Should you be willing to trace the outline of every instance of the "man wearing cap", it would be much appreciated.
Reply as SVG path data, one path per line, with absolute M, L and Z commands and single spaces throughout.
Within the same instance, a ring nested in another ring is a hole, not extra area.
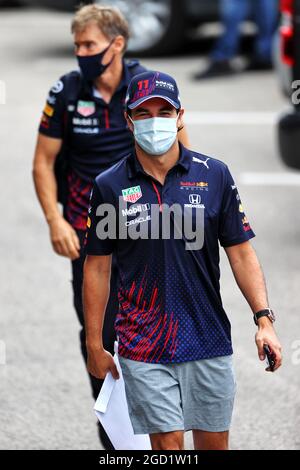
M 219 242 L 225 250 L 237 282 L 253 313 L 257 325 L 256 342 L 260 359 L 265 359 L 264 344 L 269 346 L 275 358 L 275 370 L 281 366 L 281 347 L 273 327 L 274 315 L 269 308 L 264 278 L 258 260 L 249 240 L 255 236 L 245 215 L 237 188 L 227 166 L 219 160 L 188 150 L 178 142 L 178 131 L 182 125 L 183 112 L 175 80 L 165 73 L 148 71 L 136 76 L 130 81 L 126 103 L 126 119 L 135 139 L 135 151 L 96 178 L 90 203 L 84 272 L 84 304 L 89 370 L 92 375 L 103 379 L 109 371 L 117 379 L 119 375 L 112 356 L 100 340 L 108 294 L 112 253 L 116 254 L 119 277 L 119 310 L 115 325 L 119 343 L 118 353 L 126 390 L 129 412 L 135 434 L 149 434 L 153 450 L 183 450 L 183 432 L 192 429 L 195 449 L 228 449 L 229 431 L 235 393 L 230 325 L 221 301 L 219 281 Z M 191 223 L 195 229 L 192 233 L 180 229 L 180 222 Z M 171 231 L 166 230 L 166 221 L 170 223 Z
M 124 57 L 130 33 L 127 22 L 119 10 L 110 6 L 86 5 L 77 11 L 72 21 L 72 32 L 74 36 L 75 53 L 80 70 L 73 71 L 62 76 L 54 85 L 49 92 L 40 123 L 33 168 L 34 180 L 38 197 L 46 218 L 54 251 L 72 260 L 72 281 L 74 305 L 81 328 L 80 333 L 81 350 L 85 361 L 87 356 L 82 302 L 82 288 L 84 253 L 83 247 L 90 193 L 96 176 L 120 160 L 134 148 L 134 141 L 124 116 L 124 106 L 127 88 L 132 76 L 147 70 L 136 61 L 125 61 Z M 114 321 L 118 306 L 116 283 L 116 267 L 112 268 L 110 298 L 108 303 L 103 333 L 106 348 L 112 353 L 115 339 Z M 93 396 L 96 400 L 103 382 L 90 375 Z M 105 448 L 112 449 L 111 444 L 99 423 L 101 440 Z M 63 214 L 59 211 L 58 201 L 64 204 Z M 180 138 L 186 142 L 186 135 L 183 129 Z

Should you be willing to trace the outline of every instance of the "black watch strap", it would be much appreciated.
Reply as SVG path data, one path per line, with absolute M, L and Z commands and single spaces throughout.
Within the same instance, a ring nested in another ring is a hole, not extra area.
M 254 314 L 254 322 L 257 326 L 258 324 L 258 320 L 263 317 L 266 316 L 268 317 L 272 324 L 273 323 L 275 322 L 275 315 L 273 311 L 271 309 L 267 308 L 259 311 Z

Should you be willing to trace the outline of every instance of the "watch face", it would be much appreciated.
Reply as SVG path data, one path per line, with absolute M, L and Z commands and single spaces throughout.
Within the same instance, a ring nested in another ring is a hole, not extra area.
M 273 311 L 270 311 L 268 315 L 269 319 L 273 322 L 275 321 L 275 315 Z

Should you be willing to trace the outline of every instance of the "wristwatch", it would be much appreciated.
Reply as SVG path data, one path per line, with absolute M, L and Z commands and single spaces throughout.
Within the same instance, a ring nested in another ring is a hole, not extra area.
M 255 313 L 253 317 L 254 318 L 254 322 L 257 326 L 258 324 L 258 320 L 263 317 L 265 316 L 269 318 L 270 322 L 273 323 L 275 322 L 275 315 L 273 311 L 271 309 L 267 308 L 266 308 Z

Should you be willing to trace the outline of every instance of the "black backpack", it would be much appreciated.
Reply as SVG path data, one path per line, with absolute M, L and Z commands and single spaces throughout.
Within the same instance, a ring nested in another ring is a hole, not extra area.
M 67 202 L 68 194 L 68 185 L 67 178 L 69 165 L 68 158 L 69 123 L 71 122 L 77 101 L 84 86 L 84 82 L 80 71 L 73 71 L 65 76 L 64 84 L 65 88 L 65 95 L 67 96 L 67 100 L 65 104 L 65 113 L 63 141 L 61 149 L 56 158 L 54 169 L 57 186 L 57 198 L 58 202 L 65 206 Z M 141 66 L 137 60 L 131 60 L 128 64 L 131 77 L 136 75 L 145 71 L 145 68 Z

